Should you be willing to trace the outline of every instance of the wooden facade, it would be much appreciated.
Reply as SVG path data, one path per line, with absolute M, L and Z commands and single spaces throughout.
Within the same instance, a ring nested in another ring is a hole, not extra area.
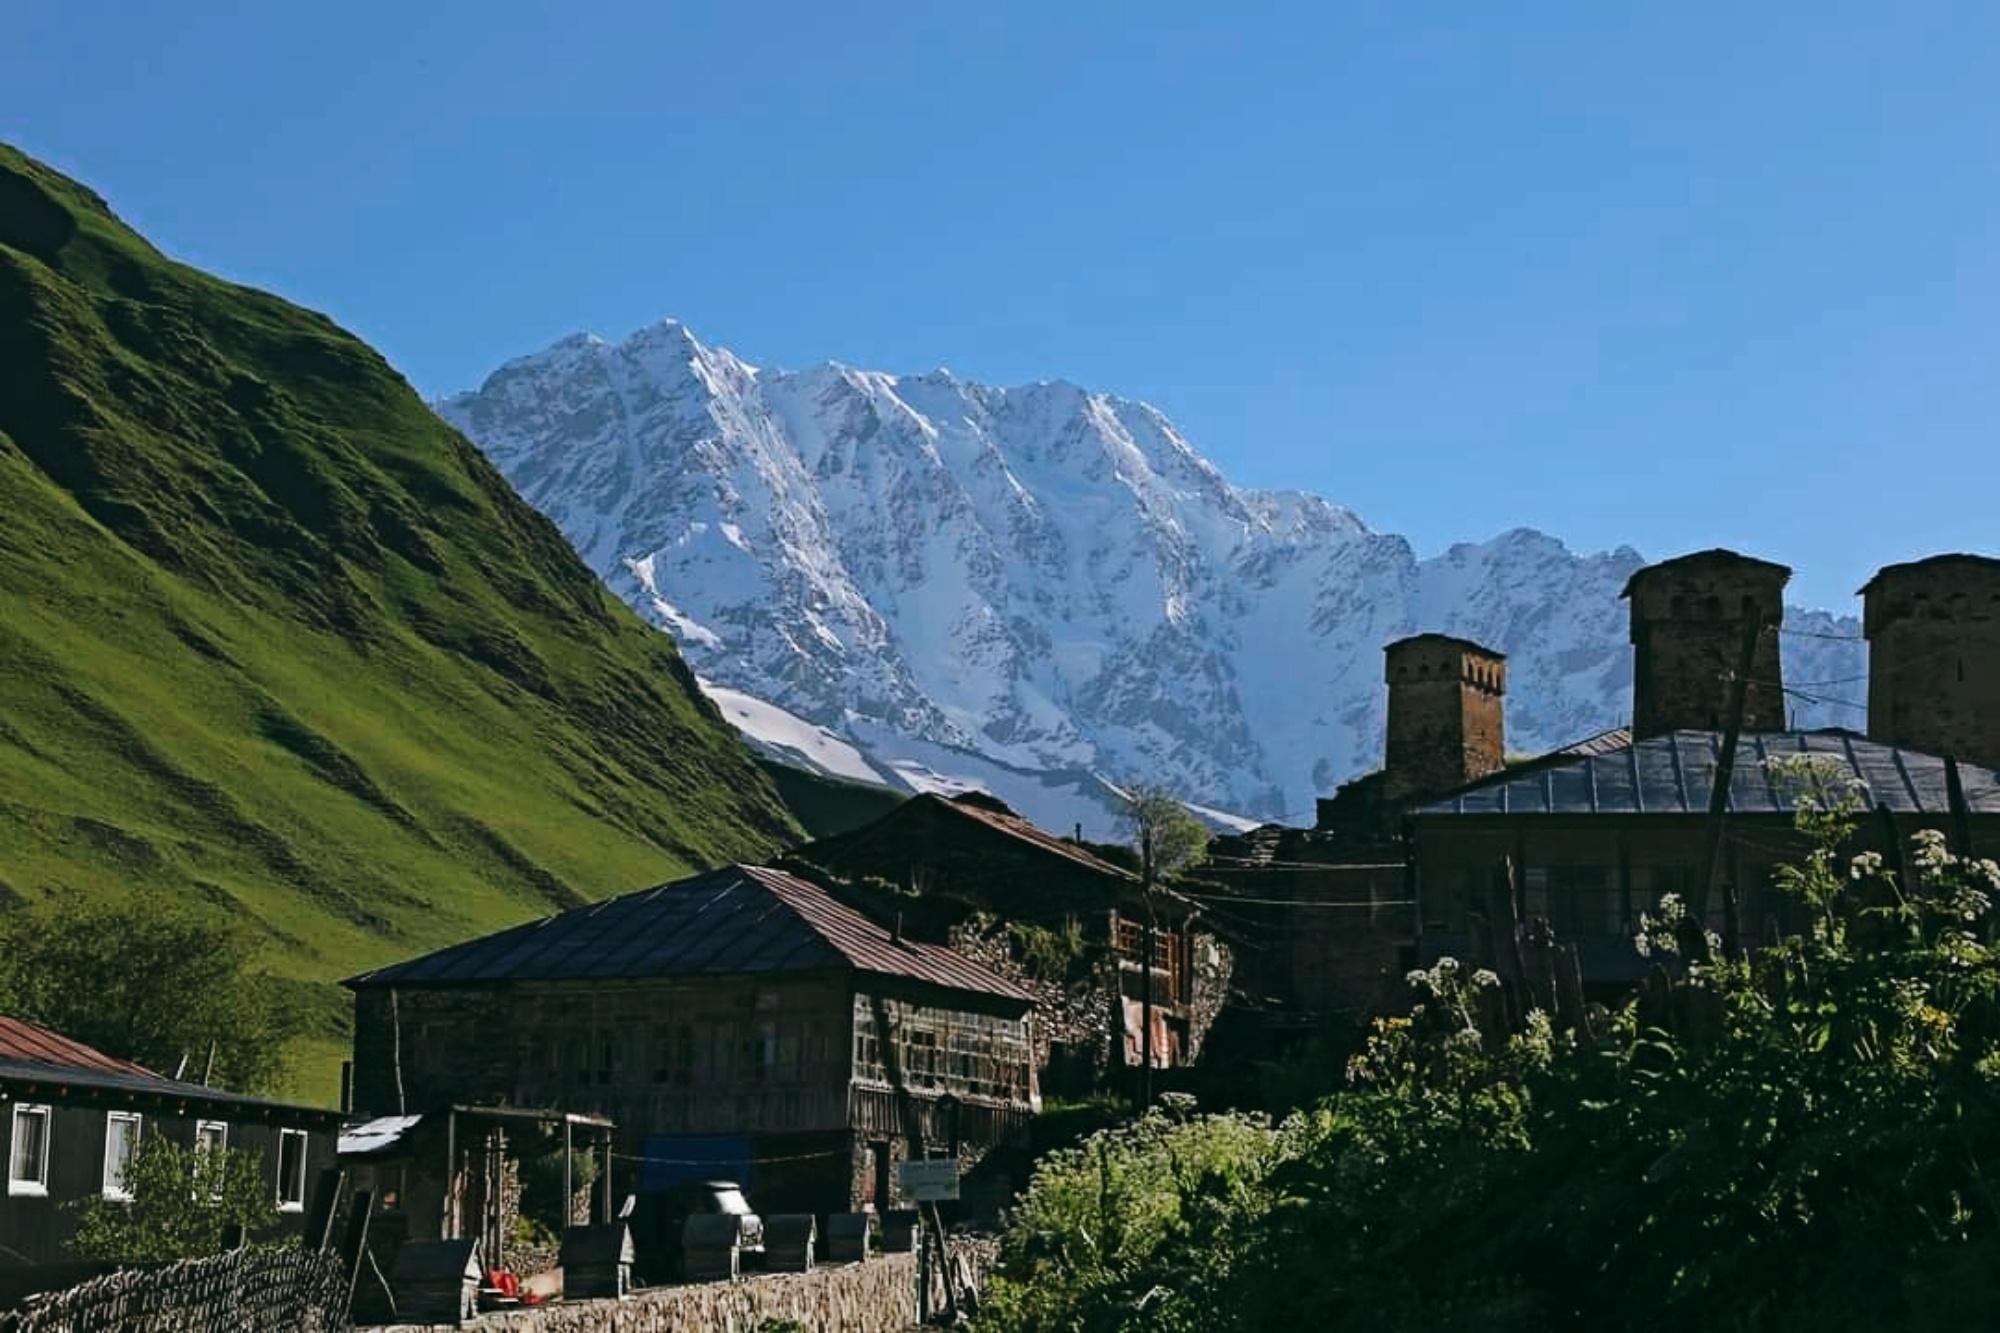
M 545 1108 L 598 1115 L 612 1122 L 613 1196 L 660 1194 L 681 1179 L 739 1178 L 765 1212 L 837 1212 L 865 1203 L 885 1165 L 917 1140 L 941 1146 L 953 1131 L 972 1152 L 1019 1134 L 1038 1105 L 1027 994 L 943 949 L 898 940 L 801 880 L 754 868 L 719 872 L 624 900 L 633 916 L 617 933 L 636 961 L 628 970 L 569 947 L 560 916 L 527 937 L 549 954 L 508 953 L 502 944 L 476 941 L 444 954 L 430 976 L 425 959 L 355 980 L 355 1110 L 364 1115 L 418 1114 L 451 1104 Z M 747 937 L 741 958 L 721 958 L 695 931 Z M 773 892 L 784 900 L 746 932 L 715 924 L 727 912 L 764 913 Z M 651 921 L 666 938 L 653 951 L 635 942 Z M 714 966 L 683 971 L 686 957 Z M 685 898 L 699 909 L 677 919 Z M 579 930 L 595 909 L 578 909 Z
M 57 1263 L 75 1258 L 68 1246 L 77 1226 L 76 1204 L 94 1197 L 118 1197 L 120 1151 L 161 1134 L 186 1147 L 201 1140 L 258 1155 L 278 1213 L 280 1233 L 301 1233 L 309 1196 L 333 1158 L 341 1115 L 336 1111 L 277 1103 L 168 1079 L 65 1041 L 70 1050 L 88 1052 L 89 1065 L 64 1065 L 0 1056 L 0 1161 L 7 1175 L 0 1199 L 0 1266 Z
M 1155 1021 L 1154 1061 L 1165 1068 L 1183 1063 L 1199 1045 L 1201 1016 L 1196 1008 L 1197 903 L 1156 885 L 1149 897 L 1139 876 L 1037 827 L 981 792 L 952 798 L 920 794 L 862 829 L 799 847 L 789 859 L 805 870 L 825 875 L 830 893 L 879 921 L 898 921 L 910 936 L 941 942 L 975 914 L 1053 930 L 1075 929 L 1106 963 L 1102 1000 L 1125 1014 L 1123 1036 L 1102 1054 L 1107 1063 L 1138 1064 L 1142 1046 L 1139 1025 L 1149 981 Z M 1036 1058 L 1045 1065 L 1050 1054 L 1045 1045 Z

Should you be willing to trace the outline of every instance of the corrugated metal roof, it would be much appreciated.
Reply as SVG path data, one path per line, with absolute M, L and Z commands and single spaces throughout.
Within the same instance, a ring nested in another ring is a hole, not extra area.
M 344 1157 L 369 1155 L 386 1152 L 399 1146 L 406 1134 L 420 1124 L 424 1117 L 420 1115 L 404 1115 L 377 1118 L 343 1126 L 337 1139 L 337 1155 Z
M 278 1102 L 169 1078 L 132 1062 L 111 1057 L 80 1042 L 20 1018 L 0 1014 L 0 1082 L 55 1084 L 226 1105 L 272 1109 L 315 1116 L 338 1115 L 329 1109 Z
M 1504 772 L 1414 811 L 1415 816 L 1469 815 L 1706 813 L 1723 738 L 1720 732 L 1685 730 L 1534 763 L 1521 770 Z M 1800 755 L 1823 756 L 1866 787 L 1862 797 L 1868 807 L 1884 805 L 1897 814 L 1948 814 L 1944 759 L 1832 729 L 1745 734 L 1741 737 L 1730 782 L 1728 810 L 1742 814 L 1788 814 L 1794 811 L 1797 786 L 1774 779 L 1770 761 Z M 1969 810 L 1979 814 L 2000 814 L 2000 771 L 1961 762 L 1960 772 Z
M 887 930 L 830 898 L 823 890 L 795 876 L 764 867 L 732 865 L 707 873 L 572 910 L 348 979 L 347 986 L 732 974 L 850 968 L 1026 1002 L 1033 999 L 1026 991 L 956 953 L 939 946 L 894 939 Z
M 113 1058 L 86 1045 L 41 1026 L 16 1017 L 0 1015 L 0 1061 L 121 1074 L 153 1079 L 162 1077 L 132 1062 Z

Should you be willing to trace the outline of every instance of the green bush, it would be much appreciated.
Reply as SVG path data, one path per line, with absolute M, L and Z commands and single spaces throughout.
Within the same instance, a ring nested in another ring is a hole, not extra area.
M 1846 855 L 1857 805 L 1816 769 L 1781 766 L 1775 777 L 1801 785 L 1810 853 L 1781 878 L 1810 918 L 1799 935 L 1745 958 L 1681 958 L 1686 908 L 1669 898 L 1647 919 L 1640 943 L 1663 963 L 1654 985 L 1591 1027 L 1561 1028 L 1537 1010 L 1511 1021 L 1496 976 L 1446 960 L 1409 978 L 1424 998 L 1409 1014 L 1379 1020 L 1336 1095 L 1277 1126 L 1251 1116 L 1180 1119 L 1162 1112 L 1046 1158 L 1011 1219 L 982 1327 L 989 1330 L 1508 1329 L 1951 1329 L 2000 1326 L 2000 1193 L 1986 1175 L 2000 1159 L 2000 953 L 1994 948 L 2000 864 L 1953 854 L 1941 833 L 1918 833 L 1900 870 L 1875 854 Z
M 130 1200 L 92 1197 L 71 1205 L 79 1223 L 71 1247 L 82 1258 L 138 1263 L 200 1257 L 220 1252 L 227 1228 L 237 1225 L 251 1239 L 277 1222 L 277 1209 L 258 1154 L 240 1150 L 210 1151 L 177 1143 L 159 1132 L 143 1134 L 122 1182 Z

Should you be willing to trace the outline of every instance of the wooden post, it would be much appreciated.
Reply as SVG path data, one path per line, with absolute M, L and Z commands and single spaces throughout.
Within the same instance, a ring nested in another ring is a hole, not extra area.
M 1709 955 L 1706 937 L 1707 914 L 1720 864 L 1724 823 L 1737 748 L 1747 705 L 1747 693 L 1758 644 L 1767 627 L 1767 617 L 1758 613 L 1749 620 L 1731 687 L 1729 713 L 1714 774 L 1710 799 L 1703 866 L 1682 931 L 1683 957 L 1690 962 L 1705 962 Z
M 1951 819 L 1952 834 L 1951 839 L 1953 852 L 1961 858 L 1971 858 L 1974 853 L 1969 820 L 1969 811 L 1956 756 L 1946 756 L 1944 760 L 1948 803 Z
M 1494 886 L 1505 890 L 1494 895 L 1499 905 L 1498 924 L 1502 929 L 1507 943 L 1511 974 L 1507 979 L 1509 992 L 1513 1001 L 1513 1022 L 1523 1025 L 1532 1006 L 1527 965 L 1522 946 L 1519 912 L 1518 908 L 1520 869 L 1510 856 L 1502 859 L 1503 884 Z
M 602 1151 L 601 1194 L 602 1201 L 599 1222 L 610 1223 L 613 1219 L 612 1182 L 612 1141 L 611 1132 L 608 1128 L 600 1130 Z
M 563 1122 L 563 1174 L 562 1181 L 563 1195 L 562 1228 L 565 1232 L 574 1222 L 573 1148 L 573 1123 L 565 1111 Z
M 457 1239 L 459 1232 L 459 1200 L 455 1111 L 447 1111 L 445 1202 L 446 1214 L 442 1239 Z

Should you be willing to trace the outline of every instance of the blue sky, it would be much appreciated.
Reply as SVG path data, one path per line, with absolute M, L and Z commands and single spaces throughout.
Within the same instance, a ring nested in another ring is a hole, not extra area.
M 300 6 L 184 2 L 171 5 L 39 4 L 11 13 L 0 55 L 0 136 L 85 180 L 171 254 L 326 311 L 379 347 L 428 395 L 470 386 L 497 364 L 581 328 L 616 337 L 669 313 L 754 362 L 792 367 L 823 360 L 1008 383 L 1059 377 L 1157 403 L 1236 482 L 1319 491 L 1428 552 L 1531 524 L 1588 551 L 1630 543 L 1652 557 L 1723 543 L 1795 565 L 1795 599 L 1842 610 L 1877 565 L 1949 548 L 2000 552 L 2000 6 L 1984 3 L 1527 4 L 946 4 L 376 3 Z

